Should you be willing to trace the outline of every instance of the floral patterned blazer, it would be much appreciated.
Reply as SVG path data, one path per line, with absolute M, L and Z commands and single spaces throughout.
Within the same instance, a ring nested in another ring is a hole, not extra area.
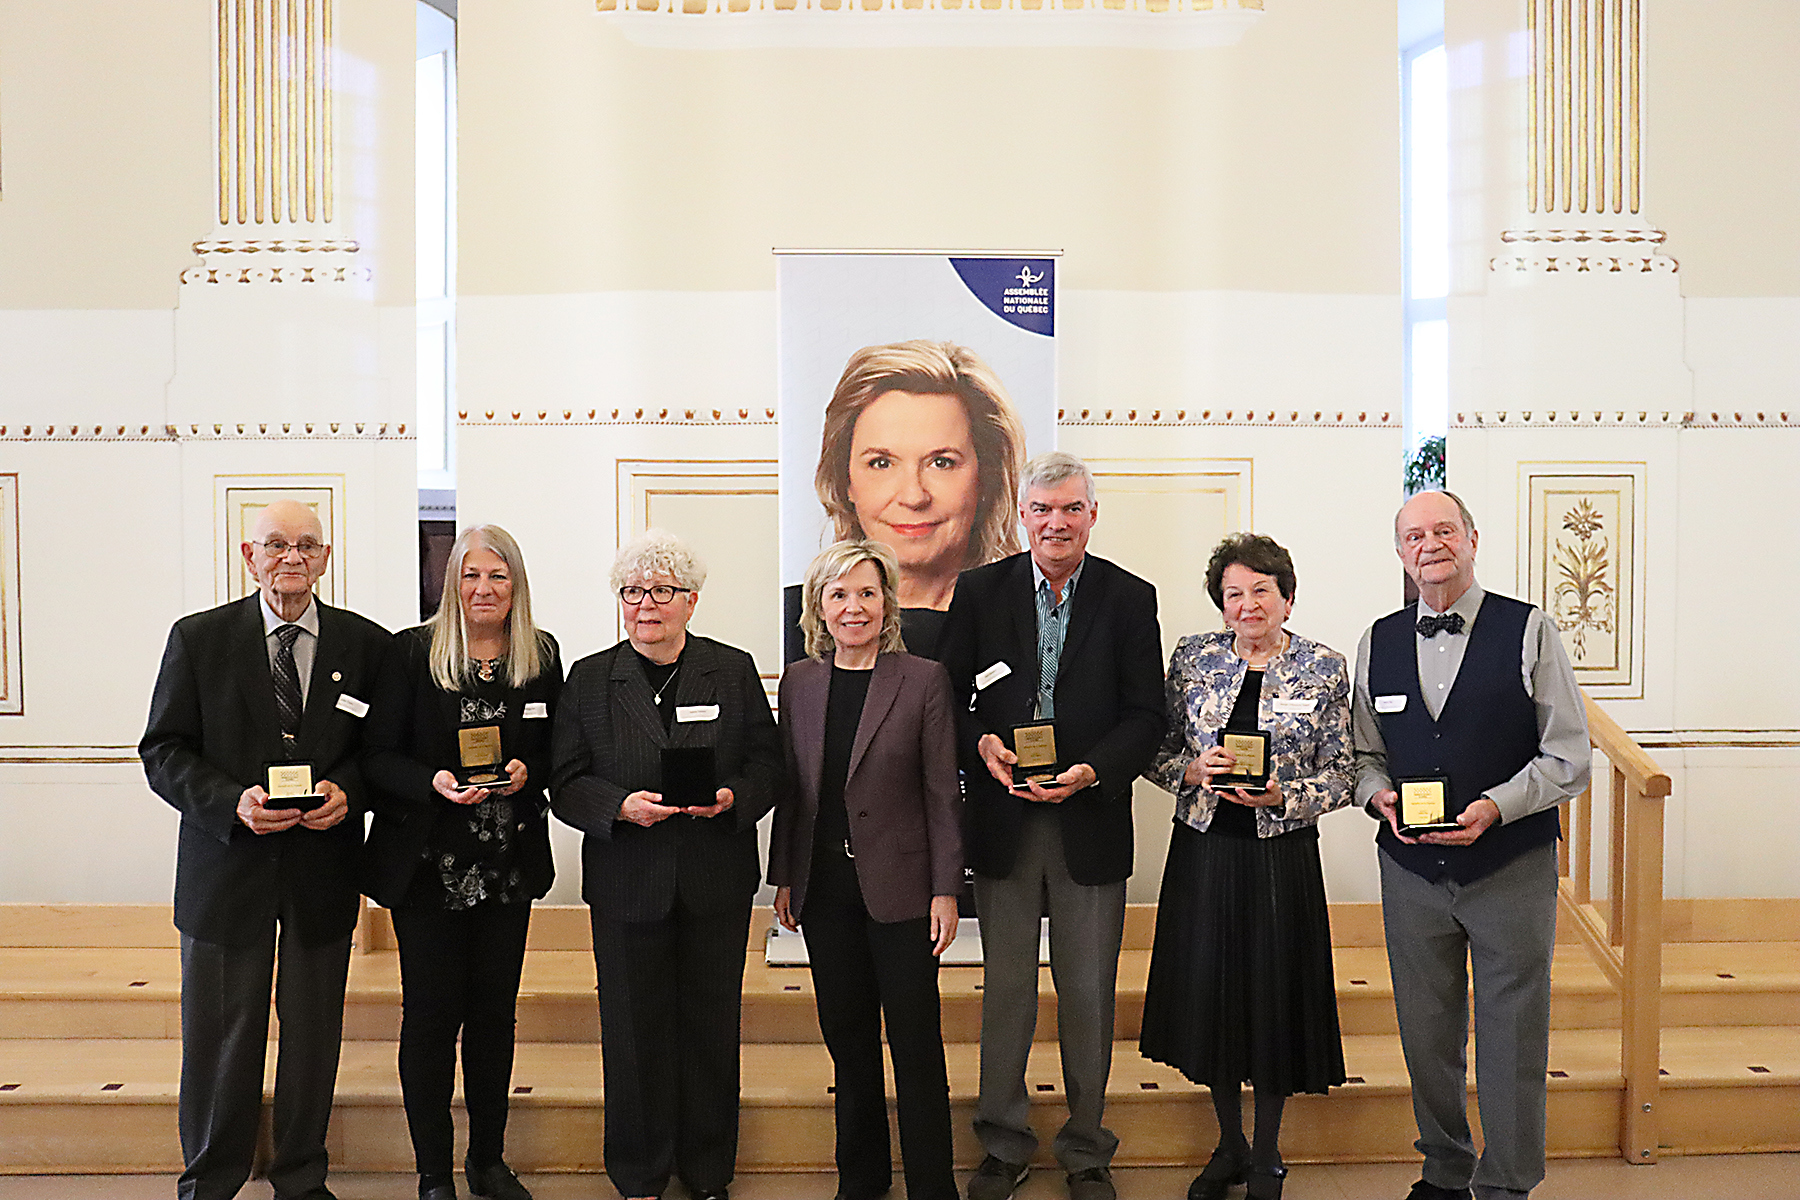
M 1284 806 L 1255 808 L 1258 836 L 1272 837 L 1313 825 L 1322 814 L 1351 803 L 1354 773 L 1351 739 L 1350 688 L 1345 656 L 1291 632 L 1289 647 L 1267 662 L 1259 709 L 1259 727 L 1270 731 L 1274 772 L 1285 800 Z M 1206 830 L 1221 799 L 1215 791 L 1182 782 L 1187 766 L 1215 743 L 1234 706 L 1247 666 L 1233 651 L 1233 633 L 1223 630 L 1183 637 L 1171 657 L 1165 685 L 1169 720 L 1167 736 L 1144 777 L 1176 796 L 1175 818 L 1201 831 Z

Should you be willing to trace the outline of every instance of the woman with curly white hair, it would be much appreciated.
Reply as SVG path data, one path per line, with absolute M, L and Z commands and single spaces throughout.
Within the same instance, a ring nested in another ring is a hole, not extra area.
M 590 908 L 599 995 L 605 1095 L 605 1167 L 612 1181 L 625 1197 L 659 1197 L 676 1174 L 696 1200 L 723 1200 L 733 1176 L 737 1141 L 741 989 L 751 905 L 761 877 L 755 823 L 773 805 L 781 755 L 774 719 L 751 655 L 688 630 L 707 572 L 690 548 L 669 533 L 651 530 L 619 550 L 611 574 L 627 639 L 574 664 L 555 723 L 551 788 L 554 814 L 583 832 L 583 896 Z

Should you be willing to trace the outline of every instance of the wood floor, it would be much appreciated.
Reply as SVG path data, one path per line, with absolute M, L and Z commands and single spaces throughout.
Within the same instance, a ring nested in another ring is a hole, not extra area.
M 1651 1167 L 1634 1167 L 1615 1160 L 1552 1160 L 1546 1181 L 1531 1193 L 1538 1200 L 1800 1200 L 1800 1153 L 1675 1158 Z M 1329 1166 L 1294 1165 L 1284 1191 L 1285 1200 L 1402 1200 L 1417 1174 L 1411 1164 L 1349 1164 Z M 173 1175 L 106 1176 L 0 1176 L 0 1200 L 169 1200 L 175 1191 Z M 823 1173 L 742 1175 L 732 1186 L 733 1200 L 831 1200 L 835 1178 Z M 1121 1200 L 1181 1200 L 1194 1168 L 1123 1168 L 1114 1174 Z M 330 1182 L 340 1200 L 415 1200 L 417 1180 L 411 1174 L 333 1174 Z M 537 1200 L 612 1200 L 617 1194 L 604 1176 L 579 1174 L 524 1175 Z M 1019 1200 L 1062 1200 L 1067 1194 L 1052 1171 L 1036 1172 L 1018 1192 Z M 269 1200 L 267 1184 L 253 1183 L 241 1193 L 245 1200 Z M 889 1200 L 904 1200 L 904 1188 L 897 1186 Z M 680 1190 L 672 1187 L 667 1200 L 684 1200 Z

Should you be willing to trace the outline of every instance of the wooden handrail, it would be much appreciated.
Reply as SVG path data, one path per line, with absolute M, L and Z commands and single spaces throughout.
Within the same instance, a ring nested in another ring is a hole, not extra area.
M 1616 721 L 1589 696 L 1583 692 L 1591 745 L 1605 755 L 1615 768 L 1623 771 L 1634 789 L 1649 797 L 1667 797 L 1671 790 L 1671 779 L 1655 763 L 1642 748 L 1637 745 Z
M 1559 893 L 1562 910 L 1621 998 L 1621 1067 L 1625 1086 L 1618 1148 L 1628 1163 L 1653 1164 L 1658 1155 L 1660 1080 L 1660 1010 L 1663 879 L 1663 799 L 1671 794 L 1671 780 L 1616 722 L 1584 693 L 1591 749 L 1605 756 L 1609 769 L 1607 840 L 1605 846 L 1594 845 L 1593 786 L 1571 801 L 1573 824 L 1559 854 Z M 1602 851 L 1607 888 L 1604 916 L 1591 897 L 1595 854 Z

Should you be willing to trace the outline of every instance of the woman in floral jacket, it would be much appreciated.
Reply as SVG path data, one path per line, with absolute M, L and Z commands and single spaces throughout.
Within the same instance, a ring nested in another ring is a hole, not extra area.
M 1279 1198 L 1285 1173 L 1277 1146 L 1285 1097 L 1300 1092 L 1321 1093 L 1345 1080 L 1316 820 L 1350 801 L 1353 777 L 1349 682 L 1345 656 L 1284 629 L 1293 606 L 1295 579 L 1290 555 L 1270 538 L 1242 533 L 1220 543 L 1208 564 L 1207 589 L 1224 616 L 1226 630 L 1184 637 L 1172 656 L 1166 683 L 1170 730 L 1146 777 L 1176 796 L 1175 825 L 1163 880 L 1141 1035 L 1141 1051 L 1211 1089 L 1222 1135 L 1211 1160 L 1189 1188 L 1189 1200 L 1220 1200 L 1233 1183 L 1244 1182 L 1253 1200 Z M 1220 743 L 1222 730 L 1268 731 L 1268 782 L 1264 791 L 1209 786 L 1240 764 Z M 1240 1090 L 1246 1080 L 1255 1089 L 1254 1147 L 1243 1135 Z

